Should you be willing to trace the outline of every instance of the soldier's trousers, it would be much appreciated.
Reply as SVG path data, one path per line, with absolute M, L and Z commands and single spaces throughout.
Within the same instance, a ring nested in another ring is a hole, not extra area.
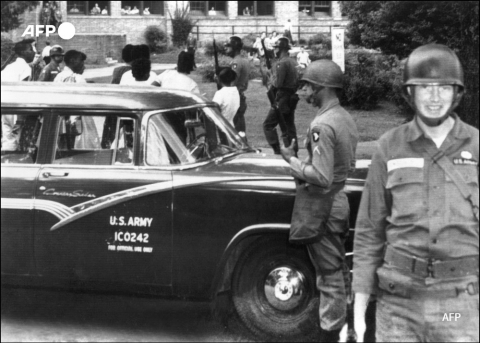
M 294 115 L 296 106 L 298 102 L 298 96 L 293 92 L 278 90 L 276 96 L 276 107 L 271 108 L 263 124 L 264 133 L 267 141 L 274 149 L 280 145 L 276 127 L 279 125 L 282 133 L 282 139 L 285 146 L 290 146 L 292 139 L 296 139 L 295 150 L 298 151 L 297 134 L 295 124 L 295 117 Z
M 235 115 L 233 119 L 234 126 L 237 131 L 240 132 L 246 132 L 246 128 L 245 115 L 247 109 L 246 98 L 244 94 L 245 93 L 240 92 L 240 106 Z
M 320 294 L 320 305 L 319 309 L 320 325 L 322 329 L 329 331 L 341 329 L 345 323 L 347 311 L 347 297 L 346 290 L 348 287 L 344 272 L 345 262 L 345 251 L 344 244 L 348 235 L 349 225 L 349 205 L 347 197 L 343 190 L 335 195 L 332 209 L 327 224 L 327 232 L 319 242 L 307 246 L 310 257 L 316 271 L 316 284 Z
M 463 292 L 456 297 L 435 297 L 407 298 L 383 292 L 377 297 L 376 330 L 376 342 L 479 342 L 479 294 L 473 295 Z

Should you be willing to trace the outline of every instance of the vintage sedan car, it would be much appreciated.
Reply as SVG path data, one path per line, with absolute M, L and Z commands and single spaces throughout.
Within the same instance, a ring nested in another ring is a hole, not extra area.
M 249 146 L 220 114 L 218 106 L 202 97 L 187 92 L 145 87 L 134 88 L 115 85 L 31 83 L 2 83 L 1 212 L 1 282 L 23 285 L 52 285 L 78 289 L 95 289 L 146 293 L 172 297 L 215 300 L 219 317 L 236 321 L 256 338 L 278 340 L 304 340 L 313 337 L 318 326 L 318 296 L 315 286 L 315 274 L 304 246 L 288 244 L 288 234 L 295 194 L 295 183 L 283 159 L 270 158 Z M 352 210 L 352 229 L 367 169 L 360 169 L 346 185 Z M 351 257 L 352 240 L 346 244 Z

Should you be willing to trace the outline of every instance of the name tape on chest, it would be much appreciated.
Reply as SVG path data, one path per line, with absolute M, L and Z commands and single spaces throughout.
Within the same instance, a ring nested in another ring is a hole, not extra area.
M 424 158 L 403 158 L 401 159 L 397 159 L 389 160 L 387 163 L 387 168 L 388 172 L 398 169 L 403 168 L 423 168 L 425 163 Z
M 478 162 L 474 160 L 470 159 L 460 158 L 454 158 L 453 160 L 453 164 L 458 165 L 467 165 L 478 166 Z

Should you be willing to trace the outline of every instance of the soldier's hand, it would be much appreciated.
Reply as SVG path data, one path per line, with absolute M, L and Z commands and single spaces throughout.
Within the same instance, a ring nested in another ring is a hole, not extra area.
M 357 338 L 357 342 L 364 342 L 364 336 L 366 329 L 365 315 L 369 300 L 370 294 L 357 293 L 355 294 L 354 317 L 354 326 Z
M 290 158 L 296 156 L 295 149 L 295 139 L 292 139 L 291 145 L 289 147 L 285 147 L 282 141 L 281 146 L 281 154 L 284 159 L 287 163 L 290 163 Z

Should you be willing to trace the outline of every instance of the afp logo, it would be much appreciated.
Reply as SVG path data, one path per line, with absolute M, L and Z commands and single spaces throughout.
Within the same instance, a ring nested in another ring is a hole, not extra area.
M 28 25 L 23 34 L 22 33 L 22 37 L 29 35 L 30 37 L 34 37 L 38 38 L 41 34 L 45 34 L 48 38 L 50 34 L 54 34 L 57 28 L 53 25 Z M 59 37 L 65 40 L 71 39 L 75 34 L 75 28 L 72 23 L 66 22 L 61 23 L 58 28 L 58 32 Z

